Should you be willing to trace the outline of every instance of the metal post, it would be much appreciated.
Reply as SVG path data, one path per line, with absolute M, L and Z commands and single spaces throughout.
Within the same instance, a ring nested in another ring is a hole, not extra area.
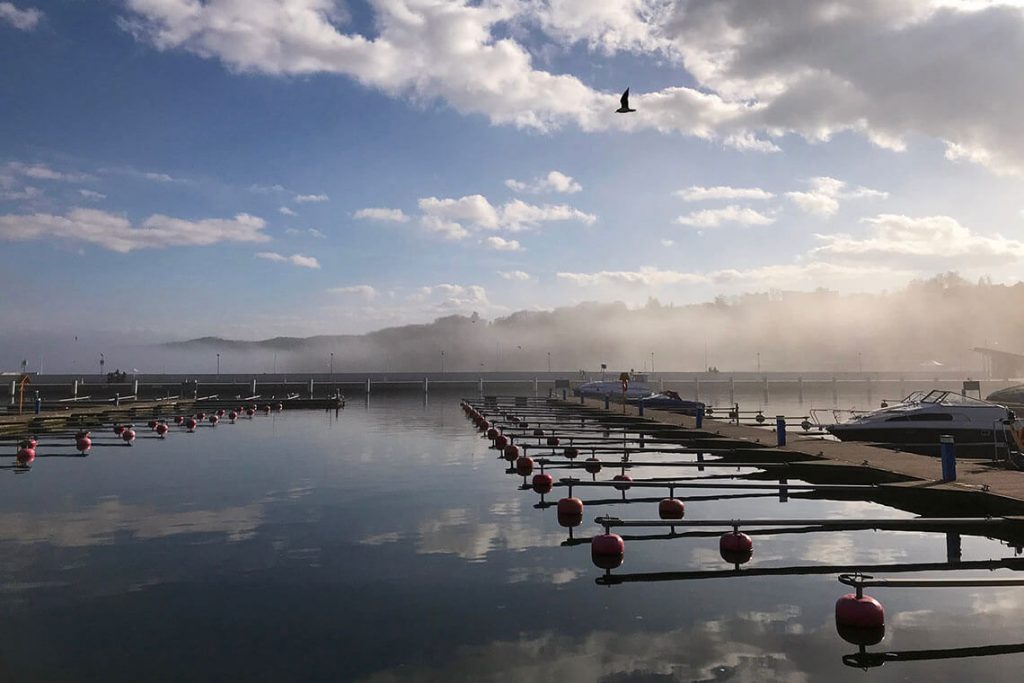
M 943 481 L 956 481 L 956 476 L 955 444 L 953 435 L 940 435 L 940 450 Z
M 788 487 L 787 485 L 788 481 L 786 477 L 781 477 L 779 484 L 779 502 L 782 503 L 788 502 Z
M 114 406 L 116 407 L 120 405 L 120 397 L 119 392 L 115 392 L 114 402 Z
M 786 421 L 785 416 L 779 414 L 776 419 L 777 446 L 782 447 L 786 446 Z
M 136 398 L 137 401 L 138 399 L 139 392 L 138 390 L 139 380 L 135 378 L 133 385 L 133 394 Z
M 41 413 L 41 409 L 42 401 L 39 395 L 38 390 L 35 393 L 35 411 L 34 411 L 37 415 Z
M 311 399 L 313 398 L 314 390 L 314 379 L 311 377 L 309 381 L 309 398 Z
M 638 403 L 638 415 L 641 417 L 645 416 L 644 415 L 644 405 L 642 401 Z M 642 447 L 642 442 L 641 445 Z
M 251 396 L 255 396 L 256 394 L 257 383 L 257 379 L 253 377 L 251 385 Z
M 369 396 L 371 389 L 371 382 L 370 378 L 366 378 L 365 392 L 367 396 Z
M 425 395 L 428 394 L 429 390 L 429 381 L 428 377 L 424 376 L 423 387 L 423 391 Z
M 77 398 L 78 394 L 78 385 L 79 383 L 77 379 L 73 381 L 73 397 Z
M 705 410 L 704 406 L 699 406 L 696 410 L 696 421 L 695 428 L 699 429 L 703 428 L 703 422 L 705 415 Z
M 604 398 L 604 407 L 606 410 L 609 409 L 610 405 L 610 396 L 606 394 Z
M 961 534 L 957 532 L 946 531 L 946 538 L 947 562 L 952 563 L 959 563 L 962 559 L 962 553 Z
M 11 396 L 10 403 L 13 406 L 15 403 L 15 397 L 17 392 L 16 388 L 17 386 L 17 381 L 12 380 L 11 384 L 10 395 Z

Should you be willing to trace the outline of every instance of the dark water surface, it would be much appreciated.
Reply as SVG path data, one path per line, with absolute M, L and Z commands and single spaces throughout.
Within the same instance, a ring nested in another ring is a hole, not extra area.
M 833 601 L 847 591 L 833 575 L 736 578 L 599 586 L 587 545 L 567 546 L 552 509 L 536 510 L 537 494 L 521 490 L 462 414 L 456 397 L 431 396 L 428 405 L 419 397 L 381 397 L 334 412 L 286 412 L 184 433 L 175 428 L 164 442 L 143 428 L 133 449 L 119 445 L 109 433 L 101 433 L 89 458 L 73 458 L 69 440 L 44 435 L 31 473 L 0 470 L 0 672 L 7 681 L 519 680 L 524 681 L 908 681 L 1020 680 L 1024 656 L 1017 654 L 937 661 L 892 662 L 866 672 L 845 666 L 840 657 L 857 650 L 834 632 Z M 887 607 L 886 639 L 869 651 L 937 650 L 1024 642 L 1021 588 L 924 589 L 871 590 Z M 836 532 L 756 537 L 751 569 L 797 565 L 945 562 L 946 535 L 902 532 Z M 911 514 L 871 503 L 765 497 L 688 503 L 687 517 L 905 517 Z M 717 537 L 627 542 L 626 563 L 616 574 L 729 568 L 718 555 Z M 597 532 L 593 516 L 657 517 L 656 503 L 589 505 L 577 538 Z M 963 537 L 964 561 L 1014 557 L 1014 550 L 994 540 Z M 586 499 L 615 497 L 612 491 L 579 491 Z M 665 476 L 666 471 L 640 471 L 633 476 Z M 978 575 L 1014 576 L 1001 570 Z

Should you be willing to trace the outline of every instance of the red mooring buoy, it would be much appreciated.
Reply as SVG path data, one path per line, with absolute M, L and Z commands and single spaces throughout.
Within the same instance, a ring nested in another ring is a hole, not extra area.
M 720 538 L 720 553 L 723 559 L 731 564 L 744 564 L 752 558 L 753 543 L 751 538 L 745 534 L 737 531 L 724 533 Z
M 229 414 L 228 416 L 231 422 L 235 422 L 238 417 L 238 413 L 236 411 L 232 410 Z
M 131 446 L 136 438 L 136 433 L 133 428 L 130 426 L 125 429 L 121 435 L 122 440 L 124 441 L 126 445 Z
M 157 424 L 155 430 L 160 438 L 164 438 L 168 431 L 168 427 L 166 423 L 162 422 Z
M 632 482 L 632 477 L 627 474 L 618 474 L 613 477 L 613 481 L 618 482 Z M 615 484 L 614 488 L 620 491 L 624 491 L 629 490 L 630 486 L 628 483 L 624 483 L 620 484 Z
M 673 498 L 667 498 L 659 502 L 659 517 L 664 520 L 674 520 L 683 519 L 685 512 L 685 507 L 683 501 Z
M 175 418 L 175 424 L 180 425 L 184 424 L 185 418 L 181 415 L 177 415 Z
M 557 447 L 560 443 L 559 437 L 552 436 L 547 438 L 547 445 L 553 447 Z
M 550 493 L 553 488 L 554 481 L 552 476 L 546 473 L 535 474 L 532 480 L 532 487 L 535 492 L 539 494 L 545 494 Z
M 574 447 L 566 447 L 563 452 L 564 457 L 570 460 L 573 460 L 577 458 L 579 454 L 579 450 Z
M 600 472 L 602 468 L 602 465 L 599 459 L 595 457 L 591 457 L 584 460 L 584 465 L 585 471 L 592 474 L 596 474 Z
M 500 432 L 499 432 L 497 428 L 493 427 L 488 427 L 485 433 L 487 437 L 492 440 L 496 439 Z
M 212 426 L 216 426 L 220 419 L 218 415 L 214 414 L 209 416 L 209 421 Z
M 148 426 L 151 430 L 155 430 L 158 423 L 158 421 L 154 419 L 155 420 L 151 420 L 148 422 Z
M 494 446 L 495 448 L 503 450 L 506 446 L 510 444 L 509 438 L 503 434 L 499 434 L 494 440 Z
M 80 453 L 84 454 L 91 449 L 91 441 L 88 430 L 76 434 L 76 448 Z
M 533 472 L 534 461 L 527 456 L 520 456 L 516 461 L 515 465 L 517 474 L 524 477 L 529 476 Z
M 196 428 L 198 423 L 195 418 L 190 418 L 185 423 L 186 427 L 189 432 L 193 432 Z
M 19 465 L 26 466 L 32 463 L 36 456 L 35 449 L 23 445 L 16 453 L 16 459 Z
M 612 533 L 607 533 L 594 536 L 591 542 L 592 560 L 595 565 L 602 569 L 615 569 L 622 565 L 624 558 L 624 541 L 619 535 Z
M 559 500 L 557 504 L 557 511 L 558 515 L 573 516 L 582 516 L 584 512 L 584 504 L 581 499 L 574 497 L 567 497 Z
M 522 454 L 520 448 L 512 443 L 504 447 L 503 455 L 504 459 L 511 463 L 515 462 Z
M 120 437 L 123 433 L 125 429 L 125 426 L 118 424 L 113 426 L 113 431 L 115 435 Z

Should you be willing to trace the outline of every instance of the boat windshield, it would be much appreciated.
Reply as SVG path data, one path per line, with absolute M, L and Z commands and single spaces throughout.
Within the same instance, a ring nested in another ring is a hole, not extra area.
M 933 390 L 919 400 L 922 403 L 926 403 L 946 405 L 990 405 L 988 402 L 949 391 L 937 390 Z
M 914 391 L 905 397 L 901 402 L 904 403 L 916 403 L 921 401 L 926 395 L 924 391 Z

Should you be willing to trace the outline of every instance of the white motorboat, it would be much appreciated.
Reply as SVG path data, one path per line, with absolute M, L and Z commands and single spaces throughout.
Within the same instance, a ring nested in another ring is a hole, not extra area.
M 940 436 L 949 435 L 953 437 L 958 457 L 999 457 L 1004 455 L 1008 442 L 1012 442 L 1009 429 L 1016 419 L 1014 412 L 1002 405 L 962 395 L 951 391 L 935 390 L 927 393 L 915 392 L 898 403 L 876 410 L 859 414 L 834 424 L 823 425 L 826 430 L 842 441 L 865 441 L 897 447 L 901 450 L 932 455 L 938 455 Z

